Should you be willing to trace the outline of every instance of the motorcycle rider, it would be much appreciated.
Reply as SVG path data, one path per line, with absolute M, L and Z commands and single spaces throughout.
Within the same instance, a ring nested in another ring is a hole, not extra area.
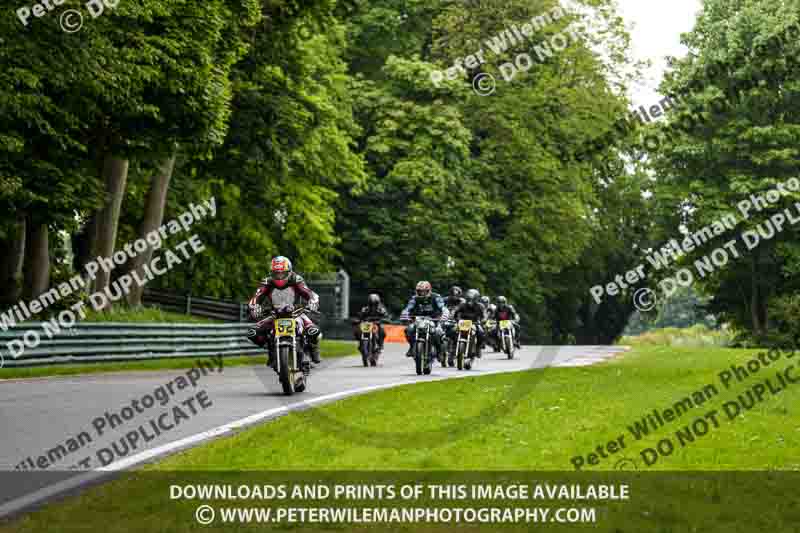
M 374 293 L 368 296 L 368 304 L 360 309 L 357 320 L 353 322 L 354 328 L 354 335 L 356 340 L 360 340 L 361 336 L 361 332 L 358 326 L 362 322 L 366 321 L 378 323 L 378 353 L 382 353 L 384 348 L 385 333 L 382 321 L 389 319 L 389 313 L 382 303 L 379 295 Z
M 450 314 L 449 319 L 442 324 L 443 331 L 445 332 L 445 340 L 453 338 L 452 332 L 455 330 L 455 323 L 452 319 L 455 309 L 460 305 L 466 301 L 462 296 L 462 289 L 458 286 L 454 286 L 450 288 L 448 297 L 446 298 L 445 302 Z M 451 351 L 453 347 L 451 344 L 447 351 Z
M 475 324 L 477 335 L 477 348 L 478 358 L 482 357 L 482 352 L 485 340 L 485 331 L 483 325 L 484 320 L 486 320 L 486 309 L 483 305 L 481 300 L 479 291 L 475 289 L 469 289 L 466 294 L 466 301 L 457 307 L 452 317 L 456 322 L 459 320 L 471 320 Z M 455 327 L 448 332 L 451 337 L 451 342 L 455 345 L 457 342 L 457 328 Z
M 415 293 L 401 313 L 401 320 L 408 320 L 418 316 L 429 317 L 435 320 L 446 320 L 449 316 L 449 312 L 443 298 L 437 293 L 433 293 L 431 284 L 427 281 L 421 281 L 416 285 Z M 416 334 L 416 324 L 412 321 L 404 331 L 410 347 L 405 357 L 413 357 Z M 442 353 L 442 343 L 444 332 L 440 324 L 435 324 L 433 344 L 438 355 Z
M 461 304 L 465 302 L 465 300 L 462 296 L 462 290 L 459 286 L 454 286 L 449 289 L 449 294 L 445 302 L 447 307 L 451 313 Z
M 495 318 L 496 305 L 492 304 L 488 296 L 484 296 L 480 298 L 481 305 L 482 304 L 486 310 L 487 313 L 486 320 L 493 319 Z
M 272 367 L 273 361 L 273 343 L 268 342 L 272 339 L 274 317 L 270 316 L 262 318 L 274 309 L 278 309 L 295 304 L 299 298 L 306 301 L 306 308 L 312 311 L 317 311 L 319 307 L 319 296 L 307 286 L 302 277 L 293 272 L 292 263 L 287 257 L 279 256 L 272 259 L 271 264 L 270 275 L 262 281 L 249 303 L 249 313 L 251 319 L 257 321 L 256 325 L 248 331 L 248 339 L 258 346 L 263 347 L 269 343 L 269 359 L 267 365 Z M 321 331 L 310 319 L 305 313 L 297 317 L 302 321 L 304 341 L 311 349 L 311 359 L 316 364 L 321 363 L 319 342 Z
M 510 304 L 505 296 L 497 296 L 496 301 L 495 318 L 497 321 L 497 329 L 494 333 L 495 337 L 497 337 L 499 332 L 499 322 L 502 320 L 511 320 L 514 328 L 514 333 L 515 347 L 520 349 L 520 343 L 519 339 L 520 335 L 520 328 L 519 323 L 520 319 L 519 315 L 513 306 Z

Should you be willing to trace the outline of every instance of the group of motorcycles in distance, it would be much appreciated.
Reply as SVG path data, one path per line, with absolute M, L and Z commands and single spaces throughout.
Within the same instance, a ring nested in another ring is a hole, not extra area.
M 471 320 L 461 319 L 457 321 L 426 316 L 400 317 L 403 322 L 413 322 L 416 333 L 411 349 L 417 375 L 427 375 L 431 373 L 433 360 L 437 360 L 443 368 L 455 367 L 459 370 L 471 370 L 480 356 L 478 346 L 478 322 Z M 493 332 L 497 334 L 487 336 L 488 344 L 492 346 L 495 352 L 503 352 L 509 360 L 514 358 L 516 350 L 515 328 L 511 320 L 496 320 L 488 317 L 482 324 L 484 332 Z M 378 338 L 380 321 L 362 320 L 359 324 L 359 349 L 364 367 L 376 366 L 380 352 Z M 437 322 L 443 322 L 456 327 L 454 340 L 447 335 L 443 336 L 440 353 L 436 354 Z

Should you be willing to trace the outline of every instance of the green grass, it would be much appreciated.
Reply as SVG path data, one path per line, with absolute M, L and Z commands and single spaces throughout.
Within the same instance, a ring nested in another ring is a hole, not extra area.
M 730 345 L 733 339 L 733 334 L 725 330 L 712 330 L 703 325 L 697 325 L 687 328 L 664 328 L 647 332 L 639 335 L 622 337 L 617 344 L 632 346 L 662 346 L 685 347 L 700 347 L 713 346 L 722 347 Z
M 765 371 L 726 392 L 716 375 L 737 361 L 740 365 L 758 352 L 717 348 L 701 349 L 662 347 L 640 347 L 618 360 L 593 367 L 552 369 L 405 386 L 294 414 L 228 439 L 175 456 L 153 467 L 158 470 L 198 469 L 377 469 L 464 470 L 481 469 L 572 470 L 571 459 L 625 433 L 629 448 L 615 456 L 639 460 L 639 452 L 730 399 L 775 371 Z M 733 422 L 723 421 L 718 429 L 657 463 L 653 469 L 677 470 L 785 469 L 800 470 L 800 407 L 800 384 L 775 397 L 767 396 L 764 402 Z M 626 427 L 656 408 L 664 409 L 708 384 L 716 384 L 720 394 L 663 428 L 656 437 L 635 441 Z M 597 468 L 613 470 L 616 460 L 609 459 Z M 781 369 L 792 362 L 781 359 L 774 367 Z
M 0 369 L 0 382 L 5 379 L 17 379 L 100 373 L 192 368 L 198 358 L 188 358 L 159 359 L 153 360 L 117 362 L 109 363 L 92 363 L 38 366 L 39 367 L 7 368 Z M 322 340 L 321 353 L 323 358 L 330 358 L 357 355 L 357 348 L 354 342 L 344 341 Z M 225 357 L 224 366 L 229 367 L 262 364 L 264 356 L 241 356 Z
M 758 353 L 752 350 L 639 346 L 623 357 L 592 367 L 550 369 L 411 385 L 354 398 L 292 414 L 241 433 L 183 453 L 25 517 L 0 532 L 81 531 L 99 527 L 106 531 L 194 531 L 193 512 L 201 501 L 169 501 L 169 484 L 202 482 L 262 484 L 280 479 L 309 479 L 302 471 L 338 471 L 342 479 L 352 479 L 352 471 L 410 470 L 410 479 L 419 479 L 435 471 L 552 471 L 534 476 L 541 481 L 560 476 L 555 471 L 572 471 L 571 457 L 587 454 L 624 434 L 628 446 L 594 468 L 610 472 L 621 458 L 637 461 L 639 471 L 800 470 L 800 384 L 762 402 L 732 422 L 721 413 L 719 427 L 647 469 L 638 452 L 675 432 L 757 383 L 800 359 L 783 358 L 744 382 L 724 390 L 717 375 L 734 363 L 743 364 Z M 704 487 L 662 477 L 655 483 L 636 477 L 632 485 L 632 502 L 621 504 L 621 515 L 600 520 L 601 531 L 644 531 L 688 531 L 702 522 L 704 531 L 785 530 L 800 519 L 793 498 L 785 498 L 788 487 L 767 492 L 765 478 L 744 478 L 746 486 L 740 481 Z M 664 409 L 708 384 L 715 384 L 721 393 L 641 441 L 635 441 L 626 427 L 654 409 Z M 377 526 L 378 531 L 453 531 L 453 527 L 416 526 Z M 458 531 L 484 531 L 497 528 L 459 525 Z M 326 531 L 366 530 L 347 526 L 326 526 Z M 286 531 L 316 531 L 321 528 L 269 527 Z M 229 506 L 266 505 L 270 502 L 227 502 Z M 262 474 L 258 472 L 282 470 L 289 474 Z M 557 529 L 585 531 L 592 526 Z M 546 527 L 527 524 L 522 531 Z M 236 527 L 250 531 L 266 526 Z
M 87 313 L 87 317 L 81 322 L 120 322 L 145 323 L 149 322 L 158 323 L 180 323 L 219 324 L 220 321 L 189 315 L 164 311 L 158 308 L 152 307 L 131 308 L 118 306 L 115 306 L 108 310 L 103 312 L 98 312 L 90 309 Z

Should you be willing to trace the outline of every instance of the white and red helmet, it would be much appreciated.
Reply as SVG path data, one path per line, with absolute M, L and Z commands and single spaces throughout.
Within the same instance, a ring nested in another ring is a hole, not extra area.
M 430 282 L 426 281 L 420 281 L 416 286 L 416 293 L 418 297 L 425 298 L 430 297 L 432 293 L 432 286 Z
M 292 272 L 292 264 L 290 260 L 283 256 L 279 256 L 272 259 L 270 273 L 270 277 L 273 283 L 279 288 L 283 288 L 288 282 L 288 280 Z

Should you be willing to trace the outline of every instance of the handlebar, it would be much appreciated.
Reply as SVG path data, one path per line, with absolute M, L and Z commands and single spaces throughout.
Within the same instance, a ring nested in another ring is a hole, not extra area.
M 432 317 L 424 316 L 407 316 L 403 317 L 401 316 L 399 320 L 401 321 L 408 322 L 412 322 L 416 320 L 418 318 L 425 318 L 432 321 L 437 322 L 449 320 L 441 317 L 436 318 Z

